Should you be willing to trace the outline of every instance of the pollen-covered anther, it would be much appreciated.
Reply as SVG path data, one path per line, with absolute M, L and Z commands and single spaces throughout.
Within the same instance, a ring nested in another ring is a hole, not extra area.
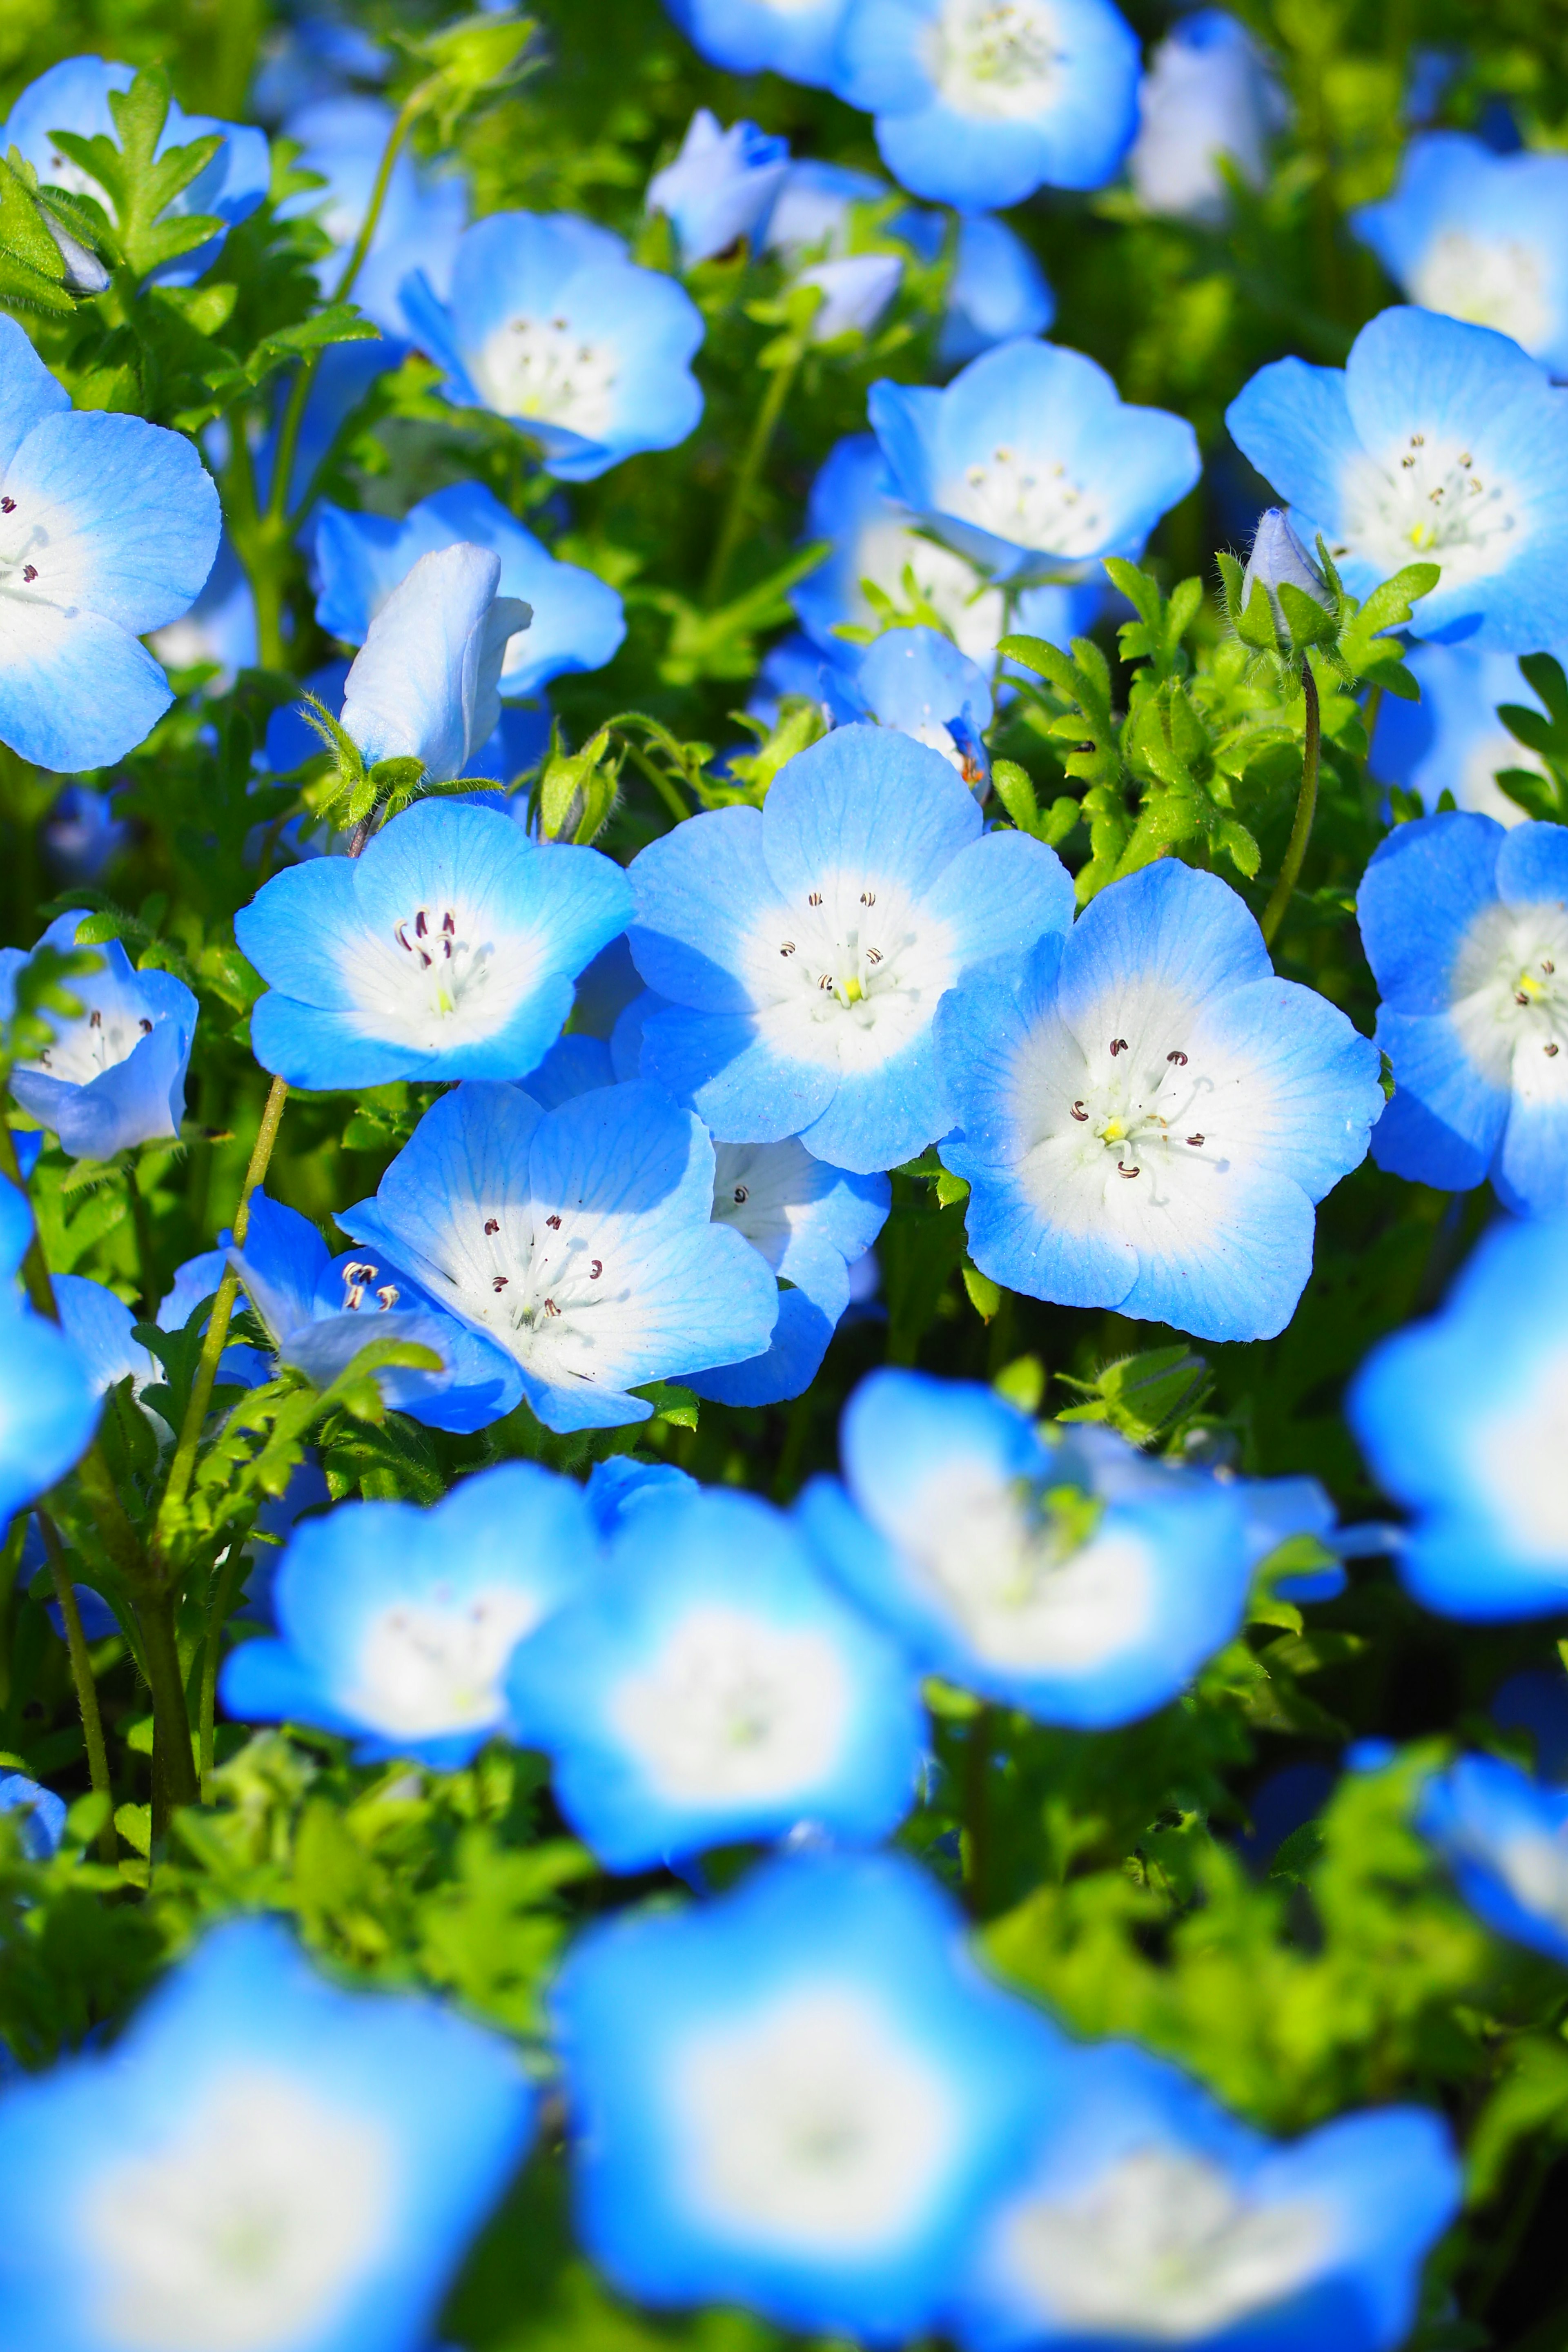
M 1138 1177 L 1141 1173 L 1141 1167 L 1136 1162 L 1130 1166 L 1121 1160 L 1118 1160 L 1117 1165 L 1118 1173 L 1125 1179 L 1131 1180 Z
M 1071 1107 L 1071 1115 L 1074 1119 L 1082 1122 L 1087 1122 L 1089 1114 L 1081 1099 L 1075 1101 Z
M 1188 1145 L 1194 1148 L 1200 1147 L 1205 1143 L 1205 1138 L 1201 1132 L 1187 1137 L 1185 1140 Z
M 1178 1066 L 1186 1066 L 1189 1056 L 1184 1052 L 1177 1049 L 1167 1053 L 1166 1057 L 1167 1063 Z
M 559 1213 L 552 1213 L 545 1219 L 546 1226 L 552 1230 L 560 1230 L 562 1225 L 562 1219 Z
M 808 905 L 813 908 L 819 908 L 823 903 L 823 898 L 821 892 L 814 891 L 808 895 Z
M 508 1286 L 510 1277 L 505 1275 L 497 1275 L 492 1277 L 492 1291 L 498 1295 Z
M 595 1258 L 590 1262 L 589 1279 L 595 1281 L 601 1277 L 603 1271 L 603 1260 Z
M 874 906 L 876 902 L 876 893 L 872 890 L 865 890 L 860 895 L 860 904 L 868 908 Z
M 1546 1045 L 1543 1048 L 1543 1052 L 1548 1058 L 1554 1057 L 1558 1055 L 1559 1045 L 1553 1042 Z
M 1126 1039 L 1121 1037 L 1116 1037 L 1110 1041 L 1109 1049 L 1112 1057 L 1116 1057 L 1121 1053 L 1128 1050 L 1128 1043 Z
M 490 1236 L 499 1233 L 500 1229 L 499 1220 L 492 1218 L 485 1220 L 483 1230 L 486 1235 Z
M 550 1318 L 557 1318 L 563 1312 L 552 1298 L 547 1297 L 543 1303 L 543 1309 L 546 1316 Z
M 735 1186 L 733 1192 L 733 1199 L 737 1205 L 744 1204 L 749 1196 L 747 1186 L 742 1183 Z
M 398 1288 L 395 1285 L 387 1284 L 377 1288 L 375 1295 L 383 1311 L 389 1311 L 397 1304 L 400 1295 Z
M 796 943 L 792 940 L 786 940 L 781 944 L 780 950 L 781 957 L 787 959 L 795 954 L 796 950 Z

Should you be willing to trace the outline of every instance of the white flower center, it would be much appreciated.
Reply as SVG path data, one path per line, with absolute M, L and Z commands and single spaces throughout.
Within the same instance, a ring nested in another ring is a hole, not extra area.
M 1415 557 L 1430 557 L 1441 562 L 1445 585 L 1464 585 L 1490 576 L 1520 555 L 1524 541 L 1518 495 L 1511 481 L 1488 467 L 1484 477 L 1469 446 L 1452 436 L 1415 432 L 1383 458 L 1363 454 L 1348 471 L 1343 486 L 1344 537 L 1330 550 L 1336 559 L 1352 551 L 1391 572 Z
M 620 356 L 614 345 L 584 340 L 565 316 L 544 319 L 518 315 L 489 335 L 470 363 L 475 383 L 491 406 L 501 414 L 558 425 L 590 441 L 601 440 L 614 420 Z
M 840 1751 L 853 1701 L 842 1657 L 832 1640 L 822 1632 L 790 1628 L 731 1607 L 710 1604 L 693 1608 L 671 1628 L 658 1653 L 644 1669 L 626 1678 L 613 1695 L 609 1718 L 660 1795 L 672 1801 L 694 1805 L 786 1799 L 798 1790 L 805 1804 Z
M 1491 1085 L 1510 1089 L 1530 1103 L 1568 1095 L 1568 910 L 1554 901 L 1519 908 L 1496 903 L 1484 908 L 1470 925 L 1448 977 L 1451 1016 L 1465 1054 Z
M 541 1608 L 535 1595 L 513 1586 L 498 1586 L 473 1592 L 438 1589 L 425 1599 L 393 1602 L 369 1621 L 354 1667 L 347 1705 L 359 1718 L 389 1737 L 422 1737 L 469 1730 L 501 1721 L 506 1708 L 500 1683 L 515 1647 L 538 1621 Z
M 1044 0 L 944 0 L 941 15 L 927 33 L 928 62 L 942 99 L 959 114 L 998 120 L 1027 120 L 1044 111 L 1056 95 L 1064 54 L 1055 9 Z
M 50 530 L 35 500 L 5 492 L 0 496 L 0 593 L 23 604 L 58 605 L 63 600 L 59 586 L 51 579 Z M 73 579 L 64 593 L 64 603 L 72 608 L 76 605 L 78 583 Z
M 131 1015 L 121 1005 L 106 1009 L 89 1005 L 83 1016 L 60 1027 L 52 1045 L 26 1066 L 70 1085 L 84 1086 L 126 1060 L 144 1035 L 151 1034 L 154 1024 L 150 1017 Z M 86 983 L 79 980 L 69 982 L 71 992 L 81 1002 L 90 982 L 90 974 Z
M 913 904 L 899 884 L 830 873 L 750 941 L 758 1001 L 771 1002 L 781 1038 L 808 1060 L 836 1062 L 845 1072 L 878 1067 L 931 1023 L 939 997 L 956 977 L 949 934 Z
M 426 1052 L 442 1052 L 490 1036 L 501 1028 L 544 975 L 547 958 L 542 942 L 525 932 L 497 933 L 492 918 L 460 904 L 432 903 L 413 908 L 385 931 L 358 932 L 345 942 L 341 966 L 344 984 L 369 1033 Z
M 732 1226 L 761 1253 L 775 1274 L 784 1260 L 796 1219 L 823 1192 L 822 1162 L 813 1158 L 796 1138 L 774 1143 L 760 1144 L 716 1143 L 713 1221 Z
M 676 2057 L 673 2090 L 683 2114 L 686 2192 L 707 2223 L 737 2240 L 804 2259 L 868 2257 L 916 2240 L 941 2195 L 961 2139 L 953 2090 L 926 2048 L 905 2038 L 870 1991 L 828 1979 L 777 1996 L 762 2012 L 694 2033 Z
M 1072 2330 L 1171 2343 L 1206 2339 L 1293 2294 L 1316 2273 L 1331 2242 L 1331 2219 L 1322 2208 L 1304 2200 L 1273 2204 L 1248 2201 L 1222 2170 L 1202 2157 L 1152 2147 L 1122 2157 L 1081 2191 L 1065 2201 L 1024 2200 L 1004 2224 L 1003 2253 L 1055 2322 Z
M 1107 529 L 1104 507 L 1092 488 L 1070 475 L 1062 461 L 998 443 L 988 462 L 970 465 L 960 481 L 943 491 L 951 512 L 1016 545 L 1070 561 L 1087 560 L 1102 545 Z
M 1560 1574 L 1568 1565 L 1568 1347 L 1554 1348 L 1530 1366 L 1527 1389 L 1511 1388 L 1476 1414 L 1463 1445 L 1489 1507 L 1513 1549 L 1524 1559 Z
M 1542 1832 L 1510 1837 L 1492 1850 L 1475 1841 L 1470 1850 L 1474 1859 L 1495 1871 L 1523 1908 L 1568 1931 L 1568 1834 Z
M 106 2352 L 262 2352 L 325 2336 L 368 2265 L 381 2255 L 394 2218 L 395 2159 L 384 2133 L 359 2113 L 331 2105 L 312 2086 L 259 2066 L 234 2069 L 199 2093 L 161 2147 L 112 2161 L 90 2187 L 80 2217 L 100 2278 L 95 2331 Z
M 623 1213 L 588 1212 L 512 1198 L 465 1211 L 463 1222 L 431 1230 L 426 1238 L 434 1294 L 458 1314 L 484 1327 L 494 1339 L 542 1379 L 595 1383 L 607 1377 L 595 1360 L 606 1346 L 615 1349 L 635 1297 L 627 1269 L 638 1263 L 634 1237 L 637 1220 Z
M 1464 229 L 1449 228 L 1433 238 L 1410 273 L 1410 298 L 1423 308 L 1493 329 L 1510 337 L 1526 351 L 1537 355 L 1552 331 L 1554 313 L 1548 289 L 1545 258 L 1541 249 L 1513 237 L 1479 236 Z
M 848 617 L 856 625 L 871 625 L 878 619 L 860 584 L 867 580 L 904 610 L 910 606 L 907 572 L 921 599 L 932 608 L 961 650 L 988 671 L 994 667 L 996 647 L 1006 623 L 1005 593 L 990 584 L 975 567 L 954 551 L 925 539 L 905 524 L 886 517 L 866 529 L 853 552 L 857 591 Z

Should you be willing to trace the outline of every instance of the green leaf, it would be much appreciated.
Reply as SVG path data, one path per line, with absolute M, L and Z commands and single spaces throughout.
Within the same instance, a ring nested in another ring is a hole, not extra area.
M 1036 790 L 1032 780 L 1022 765 L 1009 760 L 998 759 L 994 762 L 992 775 L 994 790 L 1013 824 L 1021 831 L 1037 836 L 1040 824 Z
M 1005 1295 L 1003 1288 L 966 1259 L 962 1266 L 962 1276 L 966 1293 L 973 1308 L 986 1323 L 991 1322 L 999 1310 Z

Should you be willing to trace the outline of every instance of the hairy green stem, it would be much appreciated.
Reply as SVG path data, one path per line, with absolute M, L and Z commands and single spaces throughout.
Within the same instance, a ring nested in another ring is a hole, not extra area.
M 647 779 L 678 823 L 683 822 L 690 814 L 672 780 L 663 773 L 637 743 L 627 741 L 626 748 L 630 761 Z
M 798 349 L 794 357 L 770 373 L 770 381 L 760 405 L 734 481 L 706 582 L 705 601 L 710 607 L 717 604 L 748 519 L 751 503 L 800 364 L 802 352 Z
M 113 1818 L 112 1788 L 96 1684 L 76 1595 L 58 1532 L 50 1516 L 39 1509 L 37 1516 L 65 1629 L 70 1670 L 79 1708 L 92 1790 L 107 1801 L 109 1809 L 96 1839 L 100 1861 L 112 1868 L 118 1862 L 118 1848 Z
M 1314 819 L 1318 791 L 1321 751 L 1321 717 L 1318 689 L 1309 659 L 1302 657 L 1301 678 L 1305 707 L 1302 777 L 1295 815 L 1284 862 L 1259 926 L 1266 944 L 1271 945 L 1289 904 L 1300 874 Z

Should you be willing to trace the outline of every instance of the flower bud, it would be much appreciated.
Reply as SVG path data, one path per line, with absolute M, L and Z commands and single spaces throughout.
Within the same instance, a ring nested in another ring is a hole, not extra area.
M 896 294 L 904 267 L 898 256 L 868 253 L 824 261 L 804 270 L 797 283 L 819 288 L 824 298 L 811 323 L 811 339 L 817 343 L 828 343 L 851 331 L 871 334 Z
M 790 165 L 787 141 L 763 133 L 755 125 L 743 120 L 724 131 L 710 110 L 700 108 L 693 117 L 678 157 L 650 180 L 647 198 L 647 211 L 666 214 L 673 224 L 685 268 L 723 252 L 742 236 L 759 237 Z
M 1264 587 L 1276 627 L 1283 639 L 1289 641 L 1292 635 L 1290 621 L 1282 608 L 1278 590 L 1284 584 L 1299 591 L 1327 612 L 1334 609 L 1333 597 L 1327 583 L 1298 537 L 1283 509 L 1272 508 L 1264 512 L 1258 524 L 1251 553 L 1243 576 L 1240 600 L 1243 612 L 1250 605 L 1255 583 Z

